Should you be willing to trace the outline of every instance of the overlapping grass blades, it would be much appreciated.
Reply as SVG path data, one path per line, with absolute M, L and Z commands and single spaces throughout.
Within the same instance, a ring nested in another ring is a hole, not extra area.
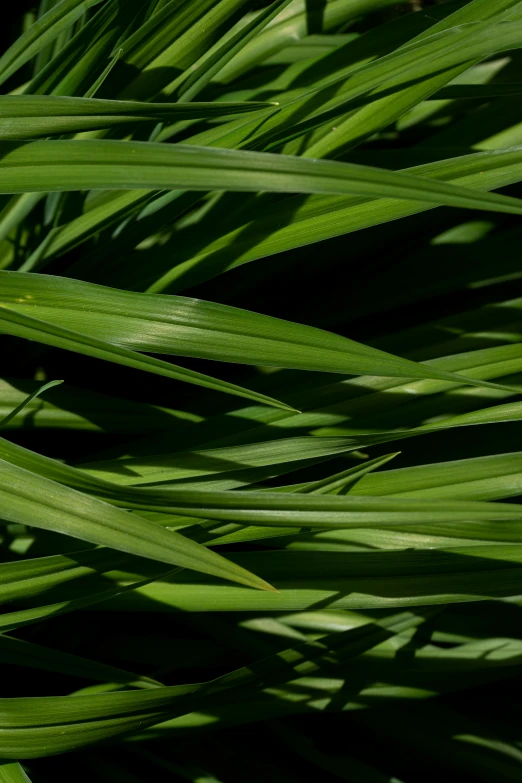
M 213 783 L 440 781 L 507 783 L 520 779 L 519 692 L 522 561 L 522 295 L 519 262 L 522 166 L 521 58 L 522 4 L 517 0 L 455 0 L 404 7 L 388 0 L 37 0 L 14 9 L 14 25 L 0 32 L 0 331 L 2 338 L 0 393 L 0 658 L 6 673 L 0 704 L 0 782 L 71 781 L 82 768 L 94 779 L 133 783 L 165 778 Z

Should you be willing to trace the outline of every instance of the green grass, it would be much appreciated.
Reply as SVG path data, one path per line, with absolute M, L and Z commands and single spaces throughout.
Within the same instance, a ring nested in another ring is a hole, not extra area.
M 522 778 L 520 719 L 522 644 L 522 279 L 522 3 L 517 0 L 453 0 L 409 5 L 380 0 L 22 0 L 0 32 L 0 329 L 2 340 L 0 391 L 0 613 L 0 783 L 58 783 L 78 778 L 124 783 L 170 780 L 197 783 L 434 783 L 442 778 L 467 783 L 514 783 Z

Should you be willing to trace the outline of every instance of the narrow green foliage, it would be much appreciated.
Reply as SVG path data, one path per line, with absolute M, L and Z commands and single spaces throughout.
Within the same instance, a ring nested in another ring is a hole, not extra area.
M 522 584 L 522 274 L 520 263 L 522 200 L 522 3 L 518 0 L 442 0 L 405 4 L 382 0 L 35 0 L 12 8 L 0 52 L 0 597 L 0 658 L 4 674 L 0 705 L 0 783 L 69 782 L 80 775 L 109 783 L 184 780 L 194 783 L 402 783 L 425 782 L 514 783 L 522 778 L 519 720 Z
M 29 404 L 42 393 L 64 382 L 62 381 L 52 381 L 45 384 L 36 390 L 31 394 L 7 415 L 0 421 L 0 427 L 5 427 L 13 419 Z

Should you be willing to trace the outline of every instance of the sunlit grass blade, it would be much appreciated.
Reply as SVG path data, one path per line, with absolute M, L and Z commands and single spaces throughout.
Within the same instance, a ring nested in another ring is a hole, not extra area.
M 8 429 L 27 428 L 71 429 L 104 432 L 137 433 L 150 433 L 154 431 L 162 431 L 166 428 L 194 424 L 202 420 L 201 416 L 189 412 L 132 402 L 121 397 L 99 394 L 68 385 L 36 400 L 32 395 L 41 388 L 40 382 L 17 378 L 0 379 L 0 416 L 4 417 L 3 425 Z M 25 405 L 15 419 L 11 418 L 6 424 L 5 419 L 21 404 Z M 26 400 L 31 395 L 31 402 Z
M 289 409 L 288 406 L 264 395 L 249 391 L 238 386 L 195 372 L 107 343 L 80 333 L 51 324 L 21 313 L 15 312 L 0 304 L 0 333 L 21 337 L 55 347 L 73 351 L 86 355 L 154 373 L 172 379 L 186 381 L 221 391 L 257 400 L 266 404 Z
M 0 271 L 1 290 L 0 295 L 0 317 L 4 318 L 6 332 L 20 336 L 36 334 L 33 339 L 109 359 L 131 366 L 151 367 L 151 371 L 218 389 L 228 390 L 234 387 L 156 360 L 131 354 L 129 349 L 236 362 L 350 374 L 366 372 L 379 375 L 444 379 L 487 386 L 488 382 L 461 377 L 432 366 L 417 364 L 333 334 L 302 325 L 204 301 L 179 297 L 153 296 L 105 288 L 67 279 Z M 256 395 L 243 390 L 242 394 L 254 399 Z
M 24 524 L 58 532 L 96 544 L 183 567 L 202 567 L 227 578 L 238 579 L 244 583 L 264 589 L 271 589 L 264 581 L 230 565 L 226 559 L 178 534 L 164 530 L 153 522 L 134 516 L 98 500 L 2 461 L 0 465 L 0 489 L 3 517 L 19 524 Z
M 122 43 L 123 52 L 122 63 L 134 66 L 135 78 L 125 85 L 119 95 L 126 98 L 131 97 L 156 96 L 163 90 L 169 95 L 169 84 L 177 82 L 176 74 L 188 69 L 224 34 L 241 15 L 245 8 L 246 0 L 202 0 L 197 3 L 184 3 L 177 0 L 168 3 L 132 36 Z
M 153 265 L 150 271 L 139 273 L 138 279 L 141 285 L 149 285 L 149 290 L 155 292 L 177 292 L 251 261 L 410 216 L 429 209 L 430 205 L 412 201 L 370 200 L 348 197 L 336 199 L 328 196 L 312 196 L 304 201 L 302 197 L 290 198 L 276 205 L 268 205 L 250 216 L 235 229 L 228 228 L 219 239 L 194 247 L 189 243 L 187 256 L 174 266 L 172 262 L 172 248 L 168 245 L 144 253 L 142 257 Z M 501 150 L 441 160 L 407 169 L 408 173 L 462 185 L 467 188 L 485 190 L 503 187 L 522 180 L 522 154 L 518 147 L 510 150 Z
M 124 129 L 142 123 L 152 123 L 165 120 L 205 119 L 259 110 L 266 106 L 262 103 L 193 103 L 159 104 L 128 101 L 114 101 L 91 98 L 73 98 L 60 96 L 30 95 L 0 96 L 0 139 L 28 139 L 100 129 L 107 129 L 122 126 Z
M 368 551 L 281 551 L 236 554 L 233 558 L 245 567 L 260 568 L 265 561 L 267 572 L 279 593 L 253 592 L 237 586 L 221 585 L 205 577 L 182 575 L 134 591 L 126 597 L 98 605 L 101 611 L 111 610 L 146 611 L 151 608 L 151 601 L 157 602 L 158 611 L 229 612 L 298 612 L 318 609 L 358 611 L 474 602 L 520 594 L 522 579 L 519 548 L 516 543 L 507 544 L 470 542 L 466 545 L 448 546 L 440 549 L 376 550 L 371 545 Z M 132 577 L 123 573 L 118 577 L 123 585 Z
M 466 460 L 454 461 L 422 465 L 383 472 L 362 478 L 349 492 L 360 495 L 370 494 L 374 495 L 395 494 L 405 497 L 445 497 L 493 500 L 522 494 L 522 453 L 514 453 L 473 458 Z
M 324 495 L 251 492 L 221 492 L 172 489 L 170 509 L 177 513 L 204 519 L 212 519 L 275 527 L 354 528 L 367 526 L 404 525 L 409 523 L 461 521 L 472 518 L 488 521 L 522 521 L 522 511 L 519 507 L 508 504 L 473 501 L 446 501 L 407 499 L 391 497 L 359 497 L 355 495 L 339 496 Z
M 326 193 L 417 200 L 460 207 L 489 209 L 510 214 L 522 214 L 522 207 L 517 199 L 465 188 L 436 179 L 418 178 L 416 174 L 389 171 L 355 164 L 307 160 L 294 157 L 244 151 L 197 147 L 189 145 L 166 145 L 150 143 L 87 140 L 73 141 L 0 142 L 0 193 L 14 193 L 28 191 L 63 191 L 94 188 L 125 189 L 133 188 L 207 190 L 266 190 L 276 192 Z
M 305 437 L 255 443 L 242 446 L 197 451 L 192 451 L 138 458 L 84 464 L 80 468 L 94 477 L 120 484 L 141 485 L 183 480 L 230 473 L 234 474 L 240 471 L 263 466 L 289 465 L 293 462 L 298 462 L 342 453 L 352 448 L 351 439 L 335 438 L 309 438 Z
M 347 3 L 342 0 L 327 0 L 323 3 L 310 4 L 303 0 L 293 0 L 271 23 L 240 51 L 236 55 L 232 61 L 218 74 L 218 81 L 226 84 L 242 77 L 257 65 L 265 61 L 289 44 L 293 44 L 298 40 L 306 37 L 314 27 L 326 32 L 330 32 L 355 20 L 361 11 L 370 12 L 391 4 L 389 0 L 362 0 L 358 2 Z
M 183 79 L 178 90 L 179 100 L 191 101 L 212 79 L 215 75 L 219 73 L 228 62 L 243 50 L 245 46 L 261 32 L 265 26 L 275 18 L 292 0 L 276 0 L 258 14 L 249 22 L 232 35 L 212 52 Z
M 41 386 L 32 393 L 7 415 L 2 419 L 0 419 L 0 428 L 4 427 L 22 411 L 28 405 L 36 398 L 44 392 L 64 382 L 62 381 L 51 381 Z
M 178 569 L 171 569 L 167 571 L 158 572 L 146 579 L 139 578 L 124 585 L 117 585 L 104 590 L 105 585 L 84 586 L 83 590 L 75 591 L 73 599 L 70 594 L 66 593 L 61 600 L 56 601 L 57 596 L 53 595 L 54 602 L 49 604 L 44 603 L 35 607 L 5 612 L 0 618 L 0 631 L 4 633 L 15 631 L 21 628 L 65 614 L 73 613 L 78 611 L 96 606 L 104 602 L 118 598 L 162 578 L 167 579 Z M 76 597 L 79 593 L 81 597 Z
M 31 783 L 30 779 L 21 765 L 17 761 L 10 762 L 0 763 L 0 781 L 3 783 Z
M 414 106 L 467 69 L 475 62 L 471 59 L 462 61 L 450 68 L 441 68 L 440 72 L 402 89 L 397 93 L 377 100 L 345 120 L 310 147 L 306 154 L 335 157 L 347 148 L 361 142 L 382 127 L 386 127 L 412 106 Z M 499 3 L 488 0 L 476 0 L 467 4 L 436 24 L 428 31 L 413 39 L 413 44 L 462 25 L 480 22 L 489 18 L 512 19 L 515 25 L 520 18 L 520 10 L 517 3 L 507 0 Z
M 0 84 L 4 82 L 13 74 L 51 42 L 65 29 L 73 24 L 88 8 L 98 5 L 102 0 L 61 0 L 37 21 L 21 36 L 11 46 L 0 58 Z

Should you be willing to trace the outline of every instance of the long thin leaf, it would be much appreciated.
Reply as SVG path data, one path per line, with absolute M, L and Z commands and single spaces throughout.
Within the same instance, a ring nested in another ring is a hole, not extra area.
M 2 419 L 0 419 L 0 428 L 4 427 L 13 419 L 29 404 L 38 396 L 49 389 L 63 383 L 63 381 L 50 381 L 37 389 L 25 399 L 6 416 Z
M 92 337 L 42 321 L 22 313 L 15 312 L 0 304 L 0 329 L 2 333 L 16 336 L 101 359 L 106 360 L 173 379 L 186 381 L 221 391 L 258 400 L 267 404 L 288 409 L 286 405 L 264 395 L 249 391 L 238 386 L 195 372 L 104 342 Z
M 260 103 L 193 103 L 159 104 L 128 101 L 114 101 L 91 98 L 77 98 L 58 96 L 34 95 L 0 96 L 0 139 L 28 139 L 70 133 L 132 125 L 146 122 L 150 123 L 162 120 L 179 120 L 204 119 L 248 112 L 265 108 L 266 104 Z
M 4 82 L 13 74 L 59 35 L 61 31 L 73 24 L 87 9 L 100 3 L 103 0 L 63 0 L 53 7 L 37 21 L 21 36 L 15 42 L 0 58 L 0 84 Z
M 276 0 L 255 16 L 253 20 L 241 28 L 200 63 L 188 76 L 182 83 L 179 89 L 179 100 L 192 100 L 212 79 L 215 75 L 219 73 L 228 62 L 243 50 L 245 46 L 259 34 L 292 0 Z
M 140 262 L 153 265 L 146 274 L 140 274 L 140 284 L 149 286 L 151 292 L 175 292 L 194 285 L 250 261 L 385 223 L 430 209 L 427 203 L 381 199 L 372 201 L 347 197 L 338 199 L 326 196 L 312 196 L 305 200 L 300 197 L 290 198 L 276 205 L 269 205 L 252 216 L 251 221 L 225 233 L 217 240 L 205 243 L 204 248 L 188 246 L 187 257 L 173 266 L 172 261 L 172 248 L 168 245 L 140 255 Z M 517 148 L 480 153 L 442 160 L 410 168 L 408 172 L 422 177 L 452 182 L 471 189 L 486 190 L 505 186 L 522 180 L 522 152 Z
M 461 207 L 486 209 L 522 215 L 522 207 L 517 199 L 472 190 L 403 173 L 394 172 L 353 164 L 299 159 L 294 157 L 244 151 L 207 148 L 185 145 L 166 145 L 150 143 L 88 140 L 84 141 L 68 141 L 0 142 L 0 193 L 14 193 L 28 191 L 61 191 L 96 188 L 125 189 L 133 188 L 208 190 L 268 190 L 276 192 L 331 193 L 418 200 Z
M 336 654 L 347 660 L 402 630 L 421 623 L 422 619 L 405 613 L 382 621 L 379 626 L 372 623 L 346 632 L 341 640 L 337 638 L 319 643 L 306 643 L 295 649 L 291 648 L 250 666 L 230 673 L 208 683 L 173 686 L 146 691 L 86 695 L 71 699 L 67 697 L 51 697 L 40 699 L 4 699 L 2 703 L 4 744 L 1 752 L 6 755 L 30 758 L 57 753 L 155 723 L 168 717 L 188 711 L 188 706 L 211 705 L 232 697 L 240 690 L 255 690 L 270 683 L 284 682 L 301 674 L 317 670 L 335 647 L 340 648 Z
M 3 517 L 11 521 L 50 530 L 101 545 L 183 567 L 203 568 L 233 579 L 237 578 L 245 583 L 265 589 L 271 589 L 264 581 L 230 566 L 226 559 L 178 534 L 166 531 L 154 523 L 139 517 L 130 515 L 103 502 L 24 470 L 2 460 L 0 464 L 0 490 Z
M 3 783 L 31 783 L 29 778 L 21 765 L 17 761 L 5 762 L 0 764 L 0 780 Z
M 0 315 L 5 321 L 4 330 L 17 336 L 31 335 L 43 342 L 108 358 L 114 353 L 113 361 L 150 367 L 151 371 L 225 390 L 238 388 L 180 368 L 130 353 L 127 349 L 274 366 L 350 374 L 368 373 L 377 375 L 447 379 L 479 386 L 481 382 L 452 374 L 431 366 L 417 364 L 324 331 L 242 310 L 190 298 L 145 295 L 106 288 L 64 278 L 0 271 Z M 255 399 L 255 393 L 242 390 L 241 394 Z

